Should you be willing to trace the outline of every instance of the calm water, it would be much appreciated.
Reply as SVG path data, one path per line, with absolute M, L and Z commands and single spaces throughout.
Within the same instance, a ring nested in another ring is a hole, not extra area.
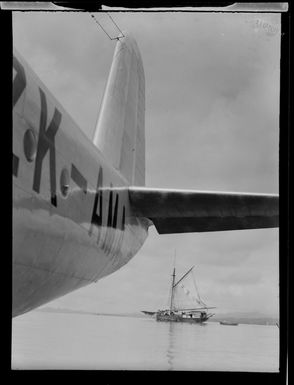
M 12 369 L 100 369 L 159 370 L 253 371 L 272 372 L 279 371 L 279 329 L 275 326 L 246 325 L 232 326 L 224 326 L 211 322 L 204 325 L 197 325 L 157 322 L 151 318 L 141 318 L 54 313 L 34 311 L 13 319 L 12 326 Z

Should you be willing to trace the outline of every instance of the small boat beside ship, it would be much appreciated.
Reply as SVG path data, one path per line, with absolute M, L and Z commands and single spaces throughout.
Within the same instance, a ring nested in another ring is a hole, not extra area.
M 218 322 L 222 325 L 239 326 L 238 325 L 238 323 L 237 322 L 225 321 L 226 320 Z
M 146 314 L 145 315 L 153 316 L 157 313 L 156 312 L 146 311 L 142 311 L 142 313 Z
M 157 321 L 177 322 L 198 323 L 200 324 L 205 322 L 215 314 L 208 313 L 208 309 L 212 309 L 214 307 L 209 307 L 204 303 L 200 297 L 192 271 L 194 266 L 189 270 L 176 282 L 175 267 L 173 270 L 169 304 L 170 304 L 169 308 L 164 310 L 159 310 L 154 314 Z

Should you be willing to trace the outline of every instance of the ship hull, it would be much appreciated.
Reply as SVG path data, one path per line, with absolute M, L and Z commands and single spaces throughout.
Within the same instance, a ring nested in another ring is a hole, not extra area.
M 180 315 L 168 315 L 156 314 L 156 319 L 157 321 L 170 322 L 182 322 L 186 323 L 199 324 L 203 323 L 207 321 L 209 317 L 199 317 L 195 318 L 187 317 L 183 317 Z

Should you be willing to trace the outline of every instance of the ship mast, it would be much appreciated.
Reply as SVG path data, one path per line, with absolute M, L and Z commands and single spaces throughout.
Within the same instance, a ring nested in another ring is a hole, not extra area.
M 194 266 L 190 268 L 179 280 L 176 284 L 173 285 L 176 286 L 190 273 L 190 272 L 194 267 Z
M 170 311 L 174 310 L 173 309 L 173 302 L 174 292 L 175 276 L 175 268 L 174 266 L 172 277 L 173 277 L 172 281 L 171 294 L 170 307 Z

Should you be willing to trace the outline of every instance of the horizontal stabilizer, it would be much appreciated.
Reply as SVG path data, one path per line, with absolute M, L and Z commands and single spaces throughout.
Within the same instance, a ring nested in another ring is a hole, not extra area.
M 153 189 L 151 188 L 129 187 L 129 198 L 135 216 L 149 218 L 153 223 L 160 234 L 195 232 L 201 232 L 235 230 L 265 228 L 273 228 L 279 226 L 279 195 L 242 193 L 211 192 L 188 190 Z

